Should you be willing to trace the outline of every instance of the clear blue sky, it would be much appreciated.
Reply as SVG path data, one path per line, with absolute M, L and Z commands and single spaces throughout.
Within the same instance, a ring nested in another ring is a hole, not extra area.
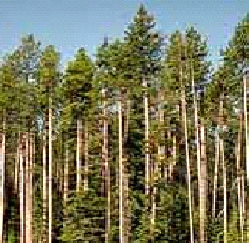
M 249 9 L 249 0 L 147 0 L 81 0 L 0 0 L 0 57 L 17 46 L 22 34 L 34 33 L 37 39 L 41 41 L 43 45 L 53 44 L 61 54 L 63 63 L 72 58 L 77 49 L 83 46 L 87 49 L 90 55 L 93 55 L 97 46 L 101 43 L 105 35 L 113 38 L 122 36 L 124 30 L 135 14 L 140 3 L 145 3 L 149 12 L 155 15 L 158 25 L 158 29 L 163 33 L 168 34 L 177 29 L 183 29 L 189 24 L 193 24 L 203 34 L 208 36 L 210 52 L 213 55 L 211 59 L 217 61 L 218 57 L 217 51 L 220 47 L 225 45 L 232 34 L 235 26 L 243 17 Z

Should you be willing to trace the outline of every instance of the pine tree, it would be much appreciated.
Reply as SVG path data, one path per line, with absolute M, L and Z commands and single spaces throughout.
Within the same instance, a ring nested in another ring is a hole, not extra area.
M 58 69 L 59 55 L 55 50 L 53 46 L 47 46 L 42 54 L 41 61 L 41 66 L 39 71 L 40 93 L 40 101 L 45 109 L 44 113 L 46 133 L 46 166 L 48 166 L 48 175 L 45 176 L 48 180 L 48 214 L 48 242 L 52 242 L 53 226 L 52 222 L 53 218 L 52 212 L 53 212 L 52 190 L 53 186 L 52 184 L 53 172 L 53 150 L 52 143 L 53 121 L 53 117 L 52 117 L 55 105 L 53 102 L 54 100 L 54 92 L 55 88 L 58 83 L 59 74 Z M 44 197 L 46 193 L 44 194 L 43 197 Z M 46 170 L 44 167 L 44 171 Z M 46 234 L 45 236 L 46 240 Z

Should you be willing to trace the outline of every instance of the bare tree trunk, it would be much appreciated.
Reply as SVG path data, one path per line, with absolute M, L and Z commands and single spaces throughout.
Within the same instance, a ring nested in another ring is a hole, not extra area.
M 124 200 L 123 206 L 124 210 L 124 242 L 129 242 L 130 232 L 130 211 L 129 190 L 129 176 L 128 165 L 129 161 L 128 150 L 128 139 L 129 119 L 129 101 L 128 92 L 126 88 L 125 88 L 123 92 L 124 92 L 122 96 L 122 104 L 124 105 L 123 110 L 123 161 L 123 183 L 124 187 L 123 192 Z
M 180 75 L 181 93 L 181 98 L 182 112 L 182 116 L 184 131 L 185 148 L 186 156 L 186 160 L 187 178 L 188 194 L 189 204 L 189 208 L 190 228 L 190 237 L 191 243 L 194 243 L 194 233 L 193 228 L 192 209 L 192 202 L 191 183 L 190 159 L 188 139 L 187 122 L 187 115 L 186 108 L 187 110 L 185 85 L 183 82 L 183 69 L 181 63 L 180 66 L 180 70 L 179 77 Z M 185 45 L 185 55 L 184 53 L 185 58 L 187 58 L 186 47 L 186 36 L 182 34 L 181 39 L 181 44 Z M 185 70 L 185 80 L 187 80 L 187 74 Z M 182 54 L 181 54 L 180 55 L 180 63 L 182 60 Z M 180 53 L 181 53 L 181 49 L 182 46 L 180 46 Z M 187 62 L 185 68 L 187 69 Z
M 19 147 L 20 141 L 20 133 L 18 133 L 17 144 L 16 156 L 15 167 L 15 191 L 17 194 L 18 190 L 18 184 L 19 180 L 18 179 L 19 175 L 19 171 L 20 165 L 19 166 L 20 158 L 20 145 Z
M 206 224 L 207 216 L 206 218 L 207 196 L 207 167 L 206 148 L 205 128 L 205 126 L 204 121 L 202 121 L 200 132 L 201 138 L 201 154 L 200 177 L 200 206 L 199 204 L 200 210 L 200 242 L 206 242 Z
M 147 84 L 147 80 L 144 79 L 144 85 L 143 83 L 145 90 L 144 98 L 144 102 L 145 124 L 145 195 L 149 195 L 149 184 L 150 172 L 149 170 L 150 166 L 150 162 L 149 145 L 149 116 L 148 99 Z
M 182 92 L 182 116 L 184 123 L 184 131 L 185 145 L 186 157 L 187 175 L 188 194 L 189 202 L 189 208 L 190 226 L 190 230 L 191 242 L 193 243 L 194 241 L 193 227 L 192 216 L 192 202 L 191 183 L 190 167 L 189 152 L 188 140 L 187 129 L 187 124 L 186 109 L 185 90 L 183 87 Z
M 46 129 L 44 129 L 43 138 L 42 147 L 43 145 L 42 155 L 43 153 L 43 184 L 42 188 L 43 206 L 43 242 L 47 242 L 47 173 L 46 166 L 47 168 L 46 157 Z
M 227 188 L 226 181 L 227 183 L 226 176 L 226 167 L 224 157 L 224 132 L 225 134 L 224 127 L 224 94 L 222 90 L 222 93 L 220 97 L 220 109 L 219 120 L 220 126 L 222 130 L 222 136 L 220 139 L 220 151 L 221 161 L 223 173 L 223 197 L 224 203 L 223 207 L 224 217 L 224 223 L 223 221 L 224 227 L 223 231 L 224 237 L 224 243 L 228 242 L 227 241 Z
M 52 243 L 52 185 L 53 187 L 52 182 L 52 112 L 51 103 L 50 101 L 49 116 L 49 174 L 48 178 L 49 186 L 49 243 Z
M 5 183 L 5 145 L 6 141 L 5 134 L 5 119 L 3 115 L 3 125 L 2 129 L 3 129 L 2 133 L 0 134 L 1 138 L 0 151 L 0 243 L 4 242 L 3 229 L 3 221 L 4 211 L 4 207 Z
M 26 241 L 26 214 L 27 216 L 26 207 L 26 201 L 27 197 L 26 192 L 26 183 L 27 163 L 27 151 L 26 140 L 27 138 L 25 133 L 23 133 L 22 136 L 21 146 L 20 153 L 20 198 L 20 225 L 21 223 L 20 232 L 20 241 L 21 243 L 25 243 Z
M 104 177 L 104 181 L 105 187 L 104 185 L 105 196 L 107 199 L 107 206 L 105 220 L 105 242 L 109 243 L 108 242 L 110 241 L 109 236 L 110 238 L 110 214 L 111 216 L 110 209 L 110 176 L 109 161 L 108 140 L 108 109 L 107 104 L 108 106 L 107 97 L 108 99 L 106 92 L 107 92 L 104 88 L 103 92 L 104 98 L 103 106 L 104 104 L 103 129 L 103 140 L 104 140 L 102 148 L 102 152 L 104 164 L 104 172 L 105 170 Z
M 213 220 L 216 216 L 216 204 L 217 188 L 217 182 L 218 168 L 220 156 L 219 151 L 220 153 L 219 146 L 220 143 L 219 138 L 219 126 L 218 124 L 215 134 L 216 134 L 215 139 L 215 160 L 214 177 L 214 181 L 213 198 L 212 215 Z
M 35 131 L 32 135 L 31 140 L 31 160 L 30 164 L 31 168 L 30 188 L 30 190 L 31 196 L 30 194 L 31 202 L 31 237 L 33 243 L 34 233 L 34 217 L 33 213 L 34 209 L 34 199 L 35 201 L 34 192 L 34 182 L 33 184 L 34 177 L 35 159 Z
M 157 137 L 157 146 L 158 150 L 157 153 L 157 157 L 154 161 L 153 174 L 153 186 L 152 205 L 152 225 L 154 225 L 155 224 L 157 203 L 156 199 L 158 191 L 158 185 L 159 175 L 160 177 L 159 171 L 161 167 L 161 162 L 163 161 L 165 153 L 165 148 L 164 141 L 161 140 L 164 138 L 163 124 L 164 126 L 164 109 L 163 105 L 164 103 L 164 97 L 163 92 L 161 87 L 158 93 L 158 106 L 157 117 L 159 124 L 159 132 L 158 136 L 162 137 L 161 138 Z M 167 169 L 166 166 L 165 169 Z M 166 177 L 167 179 L 167 174 Z
M 31 208 L 30 187 L 30 175 L 31 171 L 30 166 L 30 158 L 31 160 L 30 153 L 30 133 L 28 132 L 26 132 L 26 211 L 26 242 L 32 242 L 31 239 Z
M 241 204 L 242 209 L 243 221 L 243 225 L 244 227 L 245 219 L 244 221 L 245 217 L 245 190 L 244 181 L 245 183 L 244 178 L 244 170 L 242 170 L 241 174 L 242 172 L 241 180 L 242 184 L 241 182 L 242 186 L 241 184 L 242 189 L 240 190 L 242 190 L 241 193 L 242 198 L 241 199 L 242 203 L 241 201 L 242 206 Z M 244 239 L 244 235 L 243 233 L 243 237 Z
M 193 72 L 194 74 L 194 69 L 191 62 L 191 72 L 192 86 L 192 90 L 194 94 L 194 117 L 195 133 L 195 137 L 197 145 L 196 151 L 197 153 L 197 170 L 198 186 L 199 188 L 200 182 L 200 151 L 199 134 L 198 116 L 198 110 L 197 95 L 195 87 L 195 82 Z
M 161 131 L 160 133 L 160 137 L 164 139 L 162 141 L 160 140 L 158 155 L 159 153 L 159 161 L 160 161 L 159 165 L 159 169 L 161 169 L 162 165 L 162 162 L 165 161 L 165 139 L 164 120 L 165 113 L 164 108 L 164 90 L 161 90 L 160 98 L 159 111 L 159 119 Z M 166 170 L 166 174 L 165 179 L 167 179 L 167 167 Z
M 174 169 L 177 163 L 177 134 L 176 128 L 174 127 L 173 135 L 172 136 L 173 143 L 172 147 L 173 145 L 172 156 L 172 163 L 170 163 L 169 174 L 170 181 L 173 181 L 173 177 Z M 179 115 L 179 105 L 176 105 L 176 111 Z M 171 132 L 170 130 L 169 133 L 169 137 L 170 139 Z
M 81 149 L 81 138 L 82 132 L 81 134 L 82 126 L 82 121 L 78 119 L 77 120 L 77 137 L 76 154 L 76 192 L 79 193 L 81 186 L 81 154 L 80 155 Z
M 84 190 L 87 191 L 88 191 L 89 184 L 88 182 L 89 166 L 89 141 L 88 122 L 87 118 L 85 119 L 84 136 L 84 165 L 85 169 L 84 178 Z
M 170 181 L 171 180 L 172 172 L 172 159 L 171 157 L 173 154 L 173 150 L 171 140 L 171 128 L 169 128 L 167 132 L 167 166 L 165 163 L 164 168 L 164 177 L 166 182 Z M 171 151 L 172 148 L 172 154 L 171 156 L 171 152 L 168 151 Z
M 24 220 L 24 191 L 23 187 L 24 181 L 24 175 L 23 158 L 23 134 L 21 134 L 20 137 L 20 175 L 19 173 L 20 178 L 19 182 L 20 190 L 19 189 L 20 193 L 20 243 L 24 243 L 24 226 L 23 228 Z
M 244 103 L 243 101 L 244 109 L 244 114 L 245 130 L 246 148 L 246 154 L 245 152 L 246 160 L 246 200 L 246 227 L 249 229 L 249 190 L 248 191 L 249 185 L 249 150 L 248 129 L 248 121 L 247 102 L 247 89 L 248 83 L 247 85 L 248 79 L 248 75 L 245 71 L 245 73 L 243 73 L 243 79 L 244 91 L 243 89 L 244 97 Z M 249 242 L 249 231 L 248 229 L 246 235 L 247 242 L 248 240 Z
M 122 92 L 120 89 L 120 95 L 118 103 L 119 125 L 119 241 L 120 243 L 124 243 L 123 226 L 124 226 L 123 213 L 123 139 L 122 114 Z
M 248 132 L 248 124 L 247 107 L 247 76 L 245 73 L 243 76 L 244 92 L 244 103 L 243 101 L 244 107 L 244 112 L 245 126 L 245 130 L 246 146 L 246 166 L 247 182 L 249 179 L 249 149 Z
M 64 169 L 63 167 L 64 171 L 64 177 L 63 194 L 64 206 L 66 206 L 66 204 L 68 197 L 68 171 L 69 159 L 69 155 L 68 142 L 66 137 L 65 146 L 65 156 Z
M 238 201 L 239 219 L 239 225 L 241 237 L 241 242 L 243 242 L 243 237 L 244 233 L 243 226 L 243 206 L 241 188 L 242 184 L 241 179 L 242 175 L 241 158 L 241 141 L 242 137 L 243 121 L 242 114 L 240 114 L 240 128 L 238 133 L 238 137 L 236 149 L 237 159 L 236 157 L 237 163 L 237 179 L 238 197 Z
M 224 243 L 228 242 L 227 241 L 227 196 L 226 173 L 226 167 L 224 159 L 224 141 L 222 137 L 220 140 L 220 150 L 221 160 L 223 171 L 223 198 L 224 204 L 223 208 L 224 214 L 224 223 L 223 221 L 224 227 Z

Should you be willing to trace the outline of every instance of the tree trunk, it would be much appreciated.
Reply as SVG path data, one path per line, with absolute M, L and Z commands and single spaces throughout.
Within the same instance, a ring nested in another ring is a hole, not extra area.
M 159 131 L 157 141 L 157 149 L 158 147 L 157 156 L 155 160 L 154 159 L 153 176 L 153 186 L 152 205 L 152 225 L 156 224 L 155 223 L 156 215 L 157 202 L 156 201 L 158 190 L 158 183 L 160 174 L 159 171 L 161 167 L 161 163 L 164 159 L 165 151 L 165 147 L 163 139 L 164 137 L 163 124 L 164 126 L 164 107 L 162 107 L 164 103 L 164 98 L 163 94 L 162 89 L 161 87 L 158 93 L 158 106 L 157 117 L 159 124 Z M 166 166 L 165 169 L 167 169 Z M 167 174 L 166 177 L 167 179 Z
M 32 201 L 30 197 L 31 196 L 30 189 L 32 190 L 32 188 L 30 188 L 31 170 L 31 165 L 30 167 L 31 162 L 30 159 L 31 161 L 30 140 L 30 133 L 28 132 L 26 132 L 26 242 L 32 242 L 31 237 L 31 201 Z
M 190 226 L 190 231 L 191 243 L 195 242 L 194 241 L 193 227 L 192 216 L 192 202 L 191 183 L 190 167 L 189 154 L 188 138 L 187 131 L 187 124 L 186 109 L 185 90 L 185 88 L 182 88 L 182 118 L 184 122 L 184 132 L 185 146 L 186 158 L 187 176 L 188 193 L 189 203 L 189 208 Z
M 49 186 L 49 243 L 52 243 L 52 186 L 53 188 L 52 181 L 52 109 L 50 106 L 49 111 L 49 174 L 48 178 Z M 51 107 L 51 104 L 50 105 Z
M 200 206 L 199 204 L 200 210 L 200 242 L 206 242 L 206 224 L 207 216 L 206 218 L 207 202 L 207 164 L 206 151 L 206 147 L 205 128 L 204 121 L 202 121 L 200 133 L 201 137 L 201 151 L 200 178 Z
M 242 112 L 240 115 L 239 121 L 240 119 L 240 127 L 239 129 L 237 142 L 236 151 L 237 159 L 236 157 L 237 163 L 237 179 L 238 197 L 238 202 L 239 220 L 239 224 L 240 232 L 241 238 L 240 236 L 241 242 L 244 242 L 243 239 L 244 232 L 243 227 L 244 220 L 243 217 L 243 205 L 241 189 L 242 185 L 242 180 L 241 182 L 242 175 L 242 171 L 243 171 L 241 163 L 241 141 L 242 137 L 243 121 Z
M 167 156 L 166 154 L 167 158 L 167 165 L 165 162 L 164 169 L 164 174 L 165 182 L 169 182 L 171 180 L 172 172 L 172 163 L 173 149 L 171 141 L 171 128 L 169 128 L 167 132 Z M 171 149 L 172 151 L 172 156 L 171 153 Z
M 144 119 L 145 125 L 145 195 L 149 196 L 149 184 L 150 172 L 149 170 L 150 166 L 150 162 L 149 145 L 149 118 L 148 101 L 147 83 L 147 80 L 144 79 L 145 94 L 144 95 L 144 105 L 145 121 Z
M 197 93 L 195 87 L 195 82 L 193 73 L 194 71 L 192 64 L 191 67 L 192 90 L 194 94 L 194 119 L 195 133 L 195 137 L 197 145 L 196 151 L 197 153 L 196 157 L 197 159 L 197 170 L 198 186 L 200 185 L 200 151 L 199 134 L 198 116 L 198 108 Z M 199 189 L 198 190 L 199 192 Z
M 76 154 L 76 192 L 79 193 L 81 186 L 81 154 L 81 145 L 82 141 L 81 140 L 82 132 L 81 134 L 82 126 L 82 121 L 78 119 L 77 120 L 77 137 Z
M 118 112 L 119 118 L 118 116 L 119 122 L 119 241 L 120 243 L 124 243 L 123 226 L 124 226 L 123 213 L 123 137 L 122 116 L 122 92 L 120 89 L 120 95 L 118 103 L 118 108 L 119 106 Z
M 223 171 L 223 198 L 224 206 L 223 204 L 224 220 L 223 222 L 224 226 L 224 243 L 228 242 L 227 241 L 227 188 L 226 181 L 227 183 L 226 176 L 226 167 L 224 157 L 224 141 L 222 137 L 220 140 L 220 150 L 221 160 Z
M 243 73 L 243 79 L 244 91 L 243 89 L 244 97 L 243 103 L 244 107 L 244 114 L 245 130 L 246 148 L 246 154 L 245 152 L 246 160 L 246 200 L 246 226 L 248 230 L 249 228 L 249 188 L 249 149 L 248 130 L 248 121 L 247 102 L 247 90 L 248 86 L 247 81 L 248 83 L 248 77 L 247 73 Z M 249 241 L 249 230 L 245 231 L 247 232 L 246 237 L 247 241 Z
M 248 132 L 248 124 L 247 107 L 247 75 L 244 74 L 243 76 L 244 92 L 244 103 L 243 101 L 244 107 L 244 112 L 245 126 L 245 130 L 246 146 L 246 166 L 247 182 L 249 179 L 249 149 Z
M 26 183 L 27 163 L 27 153 L 26 140 L 27 138 L 25 133 L 23 133 L 22 136 L 21 146 L 20 153 L 20 198 L 20 241 L 21 243 L 25 243 L 26 241 L 26 214 L 27 216 L 26 207 L 26 198 L 27 200 L 26 193 Z
M 84 190 L 87 191 L 88 191 L 89 184 L 88 182 L 89 178 L 88 180 L 89 168 L 89 138 L 88 125 L 89 127 L 88 123 L 88 119 L 87 121 L 88 118 L 87 118 L 85 119 L 84 136 L 84 165 L 85 169 L 84 176 Z
M 68 147 L 67 134 L 64 135 L 66 136 L 65 143 L 65 156 L 64 169 L 63 167 L 64 171 L 64 177 L 63 194 L 64 206 L 65 208 L 66 204 L 68 197 L 68 174 L 69 158 L 69 151 Z
M 219 147 L 220 141 L 219 134 L 219 126 L 218 124 L 216 130 L 215 135 L 216 133 L 215 140 L 215 160 L 214 177 L 214 182 L 213 197 L 212 214 L 212 218 L 215 219 L 216 215 L 216 205 L 217 187 L 217 181 L 218 169 L 220 156 L 219 151 L 220 153 Z
M 15 188 L 15 193 L 19 192 L 18 191 L 18 184 L 19 180 L 18 179 L 19 175 L 19 171 L 20 165 L 19 166 L 20 158 L 20 145 L 19 147 L 20 141 L 20 133 L 18 133 L 17 144 L 16 156 L 15 167 L 15 183 L 14 181 L 15 185 L 14 184 Z
M 170 181 L 173 182 L 174 177 L 173 173 L 174 175 L 174 170 L 177 163 L 177 151 L 180 149 L 177 149 L 177 134 L 176 127 L 174 127 L 174 131 L 172 133 L 173 133 L 172 137 L 172 141 L 173 145 L 172 143 L 173 148 L 172 153 L 172 163 L 170 163 L 169 174 Z M 179 105 L 176 105 L 176 109 L 178 114 L 179 114 Z M 171 136 L 171 131 L 169 131 L 169 137 L 168 135 L 169 139 Z M 180 119 L 179 117 L 178 119 Z
M 108 99 L 106 92 L 107 92 L 104 88 L 103 93 L 104 91 L 104 100 L 103 104 L 104 106 L 103 125 L 103 137 L 104 143 L 103 141 L 102 151 L 104 166 L 104 172 L 105 170 L 104 177 L 104 187 L 105 197 L 107 200 L 107 204 L 105 220 L 105 242 L 109 243 L 110 239 L 110 192 L 110 177 L 109 160 L 108 141 L 109 140 L 108 135 L 108 108 L 107 97 Z
M 128 139 L 129 119 L 129 99 L 127 89 L 126 89 L 122 92 L 124 92 L 122 96 L 122 104 L 124 104 L 123 113 L 123 164 L 123 178 L 124 176 L 123 183 L 124 187 L 123 191 L 124 201 L 123 205 L 124 209 L 124 242 L 129 242 L 130 232 L 130 214 L 129 187 L 129 176 L 128 165 L 129 161 L 128 150 Z
M 3 118 L 3 125 L 2 129 L 3 129 L 2 133 L 0 135 L 1 142 L 0 145 L 0 243 L 4 242 L 3 229 L 3 224 L 4 210 L 4 206 L 5 188 L 5 145 L 6 141 L 5 134 L 5 118 Z
M 227 241 L 227 188 L 226 181 L 227 183 L 226 176 L 226 167 L 224 157 L 224 93 L 222 93 L 220 99 L 220 111 L 219 120 L 220 126 L 222 130 L 222 136 L 220 139 L 220 152 L 221 160 L 223 175 L 223 203 L 224 201 L 223 209 L 224 217 L 223 224 L 224 226 L 223 231 L 224 243 L 228 242 Z
M 42 163 L 43 171 L 43 184 L 42 188 L 43 206 L 43 242 L 47 242 L 47 171 L 46 154 L 46 129 L 44 129 L 43 138 L 42 146 L 43 146 L 42 152 L 43 156 L 42 155 L 43 161 L 43 165 Z

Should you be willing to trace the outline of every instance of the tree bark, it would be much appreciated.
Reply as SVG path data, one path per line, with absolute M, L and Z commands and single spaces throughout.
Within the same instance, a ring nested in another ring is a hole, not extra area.
M 89 181 L 88 175 L 89 173 L 89 131 L 88 126 L 89 126 L 87 118 L 85 119 L 84 136 L 84 165 L 85 169 L 84 176 L 84 190 L 87 191 L 88 191 L 89 184 L 88 180 Z
M 197 170 L 198 186 L 200 185 L 200 152 L 199 134 L 198 116 L 198 109 L 197 96 L 195 87 L 195 83 L 194 74 L 193 76 L 194 69 L 192 65 L 191 66 L 191 74 L 192 90 L 194 93 L 194 119 L 195 133 L 195 137 L 197 145 L 196 151 L 197 153 L 196 157 L 197 159 Z
M 108 141 L 109 140 L 108 133 L 108 109 L 107 104 L 108 106 L 107 97 L 108 99 L 106 91 L 107 92 L 104 88 L 103 92 L 104 94 L 103 100 L 104 98 L 103 106 L 104 104 L 103 124 L 103 137 L 104 143 L 103 141 L 102 151 L 104 166 L 104 172 L 105 170 L 104 177 L 104 187 L 105 197 L 107 200 L 107 204 L 105 220 L 105 242 L 109 242 L 110 240 L 110 218 L 111 220 L 110 214 L 111 216 L 110 207 L 110 192 L 111 194 L 110 187 L 110 177 L 109 160 Z
M 224 220 L 223 222 L 224 226 L 224 243 L 228 242 L 227 241 L 227 188 L 226 181 L 227 183 L 226 176 L 226 167 L 224 157 L 224 141 L 222 137 L 220 140 L 220 150 L 221 160 L 223 171 L 223 198 L 224 206 L 223 204 Z
M 215 135 L 216 133 L 215 140 L 215 160 L 214 177 L 214 182 L 213 197 L 212 214 L 212 216 L 213 220 L 216 216 L 216 205 L 217 187 L 217 181 L 218 169 L 220 156 L 219 151 L 220 153 L 219 146 L 220 142 L 219 133 L 219 126 L 218 124 L 216 130 Z
M 63 170 L 64 168 L 64 174 L 63 172 L 64 176 L 63 175 L 64 179 L 63 184 L 64 182 L 63 188 L 63 192 L 64 208 L 65 208 L 68 197 L 68 174 L 69 158 L 69 154 L 68 143 L 66 134 L 65 133 L 66 138 L 65 145 L 65 159 L 64 166 Z
M 31 170 L 31 162 L 30 139 L 30 133 L 28 132 L 26 132 L 26 242 L 32 242 L 31 237 L 31 201 L 32 201 L 30 197 L 32 188 L 30 188 Z
M 147 84 L 147 80 L 144 79 L 144 86 L 145 90 L 144 99 L 144 110 L 145 116 L 144 120 L 145 124 L 145 195 L 149 195 L 149 190 L 150 190 L 149 186 L 150 170 L 149 171 L 150 166 L 150 162 L 149 145 L 149 117 L 148 100 Z
M 26 138 L 26 133 L 23 133 L 22 136 L 21 146 L 20 153 L 20 198 L 20 241 L 21 243 L 25 243 L 26 241 L 26 217 L 27 213 L 26 208 L 26 201 L 27 197 L 26 196 L 26 185 L 27 161 L 27 151 L 26 142 L 27 136 Z
M 205 130 L 204 121 L 202 121 L 200 132 L 201 138 L 201 151 L 200 178 L 200 206 L 199 204 L 200 210 L 200 242 L 206 242 L 206 227 L 207 221 L 206 223 L 207 218 L 206 214 L 207 208 L 207 168 L 206 147 L 206 145 Z
M 82 133 L 81 134 L 82 126 L 82 121 L 78 119 L 77 120 L 77 137 L 76 154 L 76 192 L 79 193 L 81 186 L 81 164 L 82 166 L 81 159 L 81 143 L 82 143 L 81 139 Z
M 223 175 L 223 201 L 224 203 L 223 208 L 224 218 L 223 223 L 224 227 L 223 231 L 224 243 L 228 242 L 227 241 L 227 187 L 226 182 L 227 184 L 226 175 L 226 167 L 224 157 L 224 93 L 222 92 L 220 99 L 220 113 L 219 117 L 220 121 L 220 126 L 222 130 L 222 136 L 220 139 L 220 152 L 221 160 Z
M 19 147 L 20 141 L 20 132 L 18 133 L 17 144 L 16 154 L 15 169 L 15 191 L 17 194 L 18 190 L 18 184 L 19 180 L 18 179 L 19 175 L 19 171 L 20 165 L 19 166 L 20 158 L 20 145 Z
M 1 142 L 0 145 L 0 243 L 4 242 L 3 227 L 4 208 L 4 204 L 5 186 L 5 148 L 6 144 L 5 129 L 5 119 L 3 115 L 3 123 L 2 132 L 0 135 Z
M 43 157 L 42 155 L 43 165 L 42 163 L 43 171 L 43 184 L 42 188 L 43 206 L 43 242 L 47 242 L 47 171 L 46 154 L 46 129 L 44 129 L 43 134 L 43 140 L 42 144 L 43 148 L 42 151 Z
M 119 241 L 120 243 L 124 243 L 124 239 L 123 228 L 124 224 L 123 215 L 123 129 L 122 122 L 123 124 L 122 117 L 122 92 L 120 89 L 120 94 L 118 104 L 118 111 L 119 129 Z
M 243 89 L 244 97 L 243 101 L 244 109 L 244 117 L 245 131 L 246 149 L 246 154 L 245 152 L 246 160 L 246 227 L 249 229 L 249 188 L 249 142 L 248 138 L 249 134 L 248 127 L 248 118 L 247 103 L 247 99 L 248 79 L 248 75 L 247 73 L 243 73 L 243 81 L 244 91 Z M 249 240 L 249 230 L 247 231 L 246 238 L 248 242 Z
M 52 243 L 52 208 L 52 173 L 52 111 L 51 104 L 50 102 L 49 115 L 49 177 L 48 175 L 49 189 L 48 187 L 49 191 L 49 243 Z
M 238 206 L 239 216 L 239 220 L 240 236 L 241 242 L 244 242 L 243 237 L 244 233 L 243 226 L 244 222 L 243 215 L 243 207 L 242 194 L 241 190 L 242 184 L 241 177 L 242 179 L 242 171 L 243 171 L 241 163 L 241 143 L 242 137 L 243 121 L 242 112 L 239 117 L 240 123 L 237 141 L 236 152 L 237 158 L 236 156 L 237 168 L 237 177 L 238 199 Z
M 124 126 L 123 131 L 123 172 L 124 180 L 123 178 L 124 188 L 124 238 L 124 242 L 130 242 L 130 232 L 131 228 L 130 223 L 131 217 L 130 219 L 131 214 L 130 210 L 129 189 L 129 165 L 128 136 L 129 123 L 130 105 L 129 94 L 127 88 L 124 89 L 124 94 L 122 97 L 123 99 L 122 103 L 124 104 L 123 115 L 123 122 Z

